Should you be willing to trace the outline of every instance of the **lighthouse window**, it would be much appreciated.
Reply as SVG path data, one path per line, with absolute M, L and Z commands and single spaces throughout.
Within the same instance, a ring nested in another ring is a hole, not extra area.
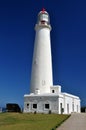
M 49 104 L 45 104 L 45 108 L 48 109 L 49 109 Z
M 33 108 L 37 109 L 35 108 L 37 108 L 37 104 L 33 104 Z
M 37 60 L 35 60 L 34 63 L 35 66 L 37 64 Z
M 41 21 L 41 24 L 45 24 L 45 21 Z
M 45 80 L 42 80 L 42 84 L 43 86 L 47 83 L 46 82 Z

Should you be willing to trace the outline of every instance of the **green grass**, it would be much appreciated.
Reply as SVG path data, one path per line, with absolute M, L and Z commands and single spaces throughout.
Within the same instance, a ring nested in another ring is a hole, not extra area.
M 52 114 L 25 114 L 21 113 L 23 114 L 19 113 L 1 113 L 0 116 L 0 130 L 52 130 L 52 128 L 54 128 L 59 125 L 60 125 L 60 123 L 64 121 L 64 120 L 68 118 L 68 115 L 64 115 Z

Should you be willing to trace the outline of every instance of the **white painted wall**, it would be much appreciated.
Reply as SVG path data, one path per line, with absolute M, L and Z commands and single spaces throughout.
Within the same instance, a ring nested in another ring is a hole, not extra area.
M 38 95 L 25 95 L 24 98 L 24 112 L 33 112 L 35 111 L 39 113 L 48 113 L 50 109 L 52 113 L 65 114 L 71 114 L 72 112 L 76 112 L 80 113 L 80 102 L 79 97 L 77 97 L 73 95 L 67 94 L 68 93 L 64 94 L 62 93 L 58 95 L 54 94 L 52 94 L 40 95 L 42 94 Z M 35 109 L 33 108 L 33 104 L 37 104 L 37 109 Z M 49 109 L 47 109 L 45 108 L 45 104 L 49 104 Z M 74 103 L 74 110 L 72 104 Z M 27 107 L 27 104 L 29 104 L 29 107 Z M 64 109 L 64 112 L 62 112 L 62 109 Z
M 50 109 L 52 113 L 58 113 L 58 96 L 39 96 L 35 95 L 37 96 L 25 96 L 24 101 L 24 112 L 34 112 L 35 111 L 39 113 L 49 113 L 49 111 Z M 37 109 L 35 109 L 33 108 L 33 104 L 37 104 Z M 45 104 L 49 104 L 49 109 L 47 109 L 45 108 Z M 27 104 L 29 104 L 29 107 L 27 107 Z
M 80 113 L 80 101 L 79 97 L 66 93 L 63 93 L 64 99 L 64 113 L 66 114 L 70 113 L 69 114 L 72 112 L 76 112 Z
M 60 112 L 57 113 L 62 114 L 61 110 L 62 112 L 62 108 L 65 108 L 64 107 L 63 96 L 59 96 L 58 101 L 58 109 L 59 107 L 58 111 Z M 62 103 L 62 107 L 61 106 Z
M 50 89 L 50 93 L 54 93 L 60 94 L 61 92 L 61 86 L 59 85 L 53 85 L 55 86 L 51 86 Z M 55 92 L 53 92 L 53 91 L 54 91 Z
M 53 84 L 52 75 L 52 65 L 51 50 L 50 35 L 50 27 L 47 25 L 36 25 L 36 32 L 35 43 L 34 50 L 33 61 L 32 66 L 31 81 L 31 85 L 30 87 L 31 93 L 34 93 L 38 91 L 38 93 L 50 93 L 50 86 L 54 85 Z

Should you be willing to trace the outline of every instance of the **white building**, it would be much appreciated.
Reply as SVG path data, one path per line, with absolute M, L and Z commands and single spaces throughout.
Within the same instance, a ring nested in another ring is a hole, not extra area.
M 35 27 L 36 33 L 34 49 L 33 59 L 32 68 L 31 79 L 30 94 L 24 95 L 24 112 L 35 112 L 35 111 L 39 113 L 47 113 L 49 112 L 61 114 L 68 114 L 72 112 L 76 112 L 80 113 L 80 98 L 76 96 L 66 93 L 61 92 L 61 86 L 57 85 L 58 86 L 53 86 L 53 81 L 52 68 L 52 64 L 51 47 L 50 34 L 51 28 L 49 14 L 44 10 L 43 10 L 39 12 L 38 17 L 37 23 Z

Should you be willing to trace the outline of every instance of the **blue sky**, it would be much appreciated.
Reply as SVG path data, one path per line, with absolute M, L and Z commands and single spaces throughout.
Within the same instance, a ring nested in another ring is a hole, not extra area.
M 33 51 L 35 34 L 34 26 L 35 26 L 37 18 L 37 15 L 39 12 L 43 7 L 47 10 L 50 15 L 51 24 L 52 28 L 51 35 L 52 57 L 53 65 L 53 77 L 54 85 L 58 84 L 62 86 L 62 92 L 66 92 L 80 96 L 83 105 L 86 105 L 86 1 L 84 0 L 50 0 L 50 2 L 47 0 L 38 0 L 40 1 L 32 0 L 17 0 L 9 1 L 2 0 L 4 1 L 0 1 L 0 106 L 4 105 L 9 102 L 9 103 L 14 102 L 20 104 L 20 106 L 23 106 L 24 99 L 23 98 L 24 94 L 28 94 L 30 85 L 31 68 Z

